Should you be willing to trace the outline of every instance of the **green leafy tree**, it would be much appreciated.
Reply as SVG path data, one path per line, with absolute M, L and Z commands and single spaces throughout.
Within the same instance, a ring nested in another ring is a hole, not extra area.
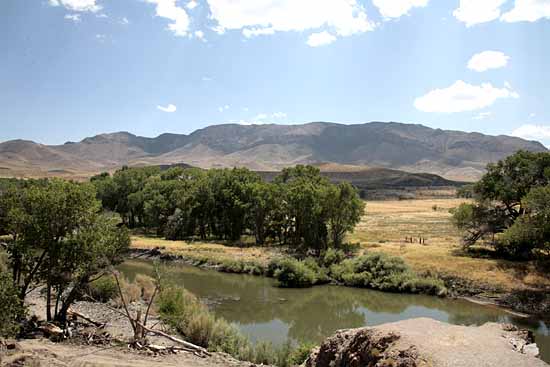
M 549 200 L 547 189 L 550 183 L 550 153 L 535 153 L 520 151 L 515 154 L 495 164 L 488 165 L 487 172 L 473 188 L 473 195 L 476 203 L 462 205 L 454 211 L 453 215 L 456 226 L 465 232 L 464 243 L 467 247 L 477 243 L 482 239 L 491 238 L 491 244 L 502 253 L 511 257 L 524 259 L 534 256 L 538 251 L 546 252 L 549 235 L 546 224 L 549 219 L 547 209 Z
M 326 209 L 329 232 L 333 246 L 340 247 L 343 243 L 346 233 L 353 232 L 354 228 L 359 222 L 364 211 L 365 204 L 360 198 L 355 188 L 349 182 L 342 182 L 336 186 L 332 185 L 327 188 L 324 204 Z
M 529 258 L 537 249 L 545 256 L 550 255 L 550 186 L 533 188 L 525 197 L 522 201 L 522 206 L 525 212 L 525 214 L 517 219 L 512 226 L 504 232 L 500 249 L 511 254 L 517 258 Z
M 118 258 L 109 249 L 113 247 L 120 251 L 129 245 L 128 236 L 113 223 L 107 224 L 100 214 L 100 205 L 96 198 L 96 193 L 93 185 L 54 179 L 42 185 L 34 185 L 18 190 L 14 196 L 1 200 L 9 202 L 8 225 L 11 238 L 6 244 L 14 286 L 19 287 L 19 298 L 23 300 L 32 285 L 44 284 L 46 289 L 46 315 L 48 320 L 64 318 L 67 308 L 74 299 L 74 294 L 83 283 L 104 265 L 100 260 L 112 262 Z M 52 299 L 56 305 L 52 315 Z M 92 238 L 98 239 L 93 243 Z

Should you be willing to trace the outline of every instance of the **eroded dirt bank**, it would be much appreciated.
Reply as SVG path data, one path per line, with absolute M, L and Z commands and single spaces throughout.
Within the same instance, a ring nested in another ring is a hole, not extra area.
M 496 367 L 543 367 L 548 365 L 536 357 L 538 351 L 527 331 L 521 331 L 510 325 L 490 323 L 477 327 L 457 326 L 426 318 L 417 318 L 373 327 L 344 330 L 325 340 L 320 347 L 314 350 L 303 366 L 308 367 L 355 367 L 364 366 L 381 367 L 385 366 L 402 367 L 469 367 L 473 366 Z

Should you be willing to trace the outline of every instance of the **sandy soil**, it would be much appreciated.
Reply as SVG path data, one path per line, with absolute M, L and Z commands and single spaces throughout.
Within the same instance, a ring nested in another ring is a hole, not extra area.
M 493 323 L 488 323 L 479 327 L 457 326 L 426 318 L 418 318 L 366 328 L 344 330 L 329 338 L 312 354 L 306 363 L 306 367 L 353 366 L 367 365 L 380 367 L 387 366 L 427 367 L 469 367 L 473 366 L 494 367 L 544 367 L 549 365 L 535 357 L 537 353 L 535 345 L 530 343 L 528 335 L 510 326 Z
M 179 352 L 175 354 L 155 355 L 150 352 L 141 352 L 130 350 L 123 341 L 128 340 L 132 335 L 132 329 L 127 319 L 122 315 L 105 304 L 88 302 L 77 302 L 72 309 L 86 315 L 95 321 L 107 324 L 105 328 L 97 332 L 106 332 L 116 341 L 111 345 L 86 345 L 85 341 L 77 338 L 59 343 L 54 343 L 45 338 L 0 342 L 0 367 L 30 366 L 44 366 L 97 367 L 156 366 L 169 367 L 173 366 L 190 367 L 214 367 L 223 366 L 238 367 L 251 366 L 251 363 L 238 361 L 228 355 L 221 353 L 212 353 L 211 357 L 203 358 L 188 352 Z M 45 301 L 38 290 L 32 292 L 28 297 L 29 311 L 43 321 L 45 312 Z M 148 340 L 152 344 L 164 346 L 176 345 L 163 337 L 148 336 Z M 166 332 L 170 331 L 157 317 L 153 315 L 147 325 Z M 129 307 L 132 313 L 141 305 L 132 303 Z M 80 329 L 78 330 L 85 333 L 87 329 Z M 11 349 L 7 350 L 6 345 L 11 345 Z M 90 331 L 96 330 L 90 327 Z

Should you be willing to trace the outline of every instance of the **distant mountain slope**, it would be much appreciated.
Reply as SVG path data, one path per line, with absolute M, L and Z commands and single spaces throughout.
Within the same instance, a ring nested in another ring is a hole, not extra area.
M 173 134 L 164 134 L 154 138 L 141 137 L 125 132 L 103 134 L 74 143 L 70 142 L 59 146 L 47 146 L 26 141 L 11 141 L 0 144 L 0 167 L 22 170 L 29 169 L 46 171 L 57 170 L 76 170 L 80 172 L 96 172 L 103 169 L 113 169 L 122 165 L 167 164 L 184 163 L 205 168 L 243 166 L 256 170 L 272 171 L 296 164 L 324 163 L 344 167 L 352 165 L 389 168 L 417 172 L 424 172 L 442 175 L 449 179 L 463 180 L 480 178 L 487 163 L 497 161 L 521 149 L 533 151 L 547 151 L 541 143 L 508 136 L 490 136 L 481 134 L 433 129 L 420 125 L 376 122 L 353 125 L 319 122 L 300 125 L 246 125 L 230 124 L 210 126 L 187 135 Z

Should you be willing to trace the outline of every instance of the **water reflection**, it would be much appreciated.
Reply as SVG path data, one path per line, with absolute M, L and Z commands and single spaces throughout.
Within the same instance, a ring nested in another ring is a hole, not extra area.
M 499 309 L 475 304 L 462 300 L 453 300 L 427 296 L 395 294 L 368 290 L 333 286 L 322 286 L 305 289 L 283 289 L 274 287 L 272 280 L 261 277 L 227 274 L 179 265 L 169 265 L 167 273 L 171 281 L 184 287 L 205 301 L 216 314 L 235 324 L 253 340 L 269 340 L 280 345 L 289 339 L 294 342 L 308 341 L 317 343 L 340 329 L 380 324 L 418 317 L 428 317 L 458 325 L 480 325 L 487 322 L 503 322 L 512 323 L 533 330 L 544 360 L 550 362 L 550 332 L 547 324 L 541 321 L 515 317 Z M 152 266 L 150 262 L 132 260 L 122 265 L 121 269 L 130 279 L 139 273 L 152 274 Z

